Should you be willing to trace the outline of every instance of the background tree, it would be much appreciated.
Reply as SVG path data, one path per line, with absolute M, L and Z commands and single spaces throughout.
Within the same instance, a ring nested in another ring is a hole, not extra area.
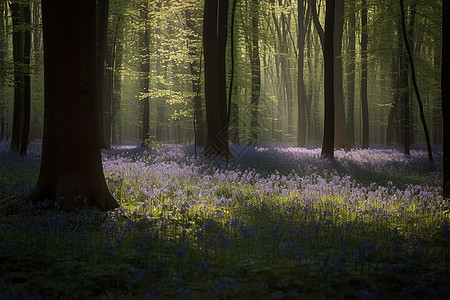
M 258 142 L 258 118 L 259 102 L 261 90 L 261 75 L 259 43 L 259 7 L 258 0 L 252 0 L 251 3 L 252 16 L 251 20 L 252 26 L 251 51 L 250 50 L 251 73 L 251 128 L 250 141 L 255 144 Z
M 403 38 L 408 55 L 410 65 L 412 82 L 413 84 L 420 111 L 420 116 L 422 123 L 426 139 L 429 160 L 433 162 L 433 159 L 430 139 L 424 113 L 423 105 L 419 91 L 416 78 L 416 74 L 414 62 L 412 56 L 412 51 L 408 40 L 406 28 L 405 14 L 405 10 L 403 0 L 400 0 L 401 14 L 401 18 L 402 32 Z
M 363 127 L 362 134 L 362 148 L 365 149 L 369 148 L 369 123 L 367 86 L 367 81 L 368 77 L 367 72 L 367 47 L 368 43 L 367 24 L 367 5 L 366 0 L 362 0 L 361 23 L 361 27 L 362 31 L 361 36 L 361 54 L 362 58 L 361 71 L 361 96 L 362 118 Z
M 13 46 L 14 68 L 14 108 L 11 146 L 11 150 L 15 151 L 19 151 L 21 155 L 26 155 L 27 150 L 30 122 L 30 66 L 31 44 L 31 30 L 30 26 L 31 20 L 31 11 L 29 3 L 15 2 L 11 2 L 10 5 L 13 23 Z
M 309 11 L 311 10 L 306 10 L 305 0 L 298 0 L 298 30 L 297 37 L 298 59 L 297 57 L 298 65 L 297 64 L 298 72 L 297 82 L 298 112 L 298 132 L 298 139 L 297 146 L 302 147 L 306 146 L 307 125 L 306 106 L 307 98 L 304 80 L 304 52 L 305 46 L 306 28 L 305 28 L 309 18 Z
M 99 120 L 97 62 L 97 44 L 95 27 L 96 23 L 96 5 L 94 1 L 86 0 L 64 2 L 57 0 L 42 0 L 42 7 L 44 39 L 45 94 L 44 131 L 41 166 L 35 193 L 32 197 L 35 202 L 47 199 L 56 201 L 62 209 L 71 209 L 78 206 L 89 205 L 96 206 L 102 210 L 109 210 L 119 206 L 107 188 L 102 169 Z

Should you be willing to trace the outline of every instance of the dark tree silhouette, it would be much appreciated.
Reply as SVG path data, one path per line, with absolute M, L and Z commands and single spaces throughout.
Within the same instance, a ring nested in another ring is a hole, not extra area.
M 323 158 L 334 158 L 334 137 L 335 133 L 334 130 L 335 126 L 334 101 L 334 38 L 335 12 L 335 0 L 327 0 L 326 3 L 325 29 L 323 30 L 320 24 L 314 0 L 309 0 L 309 3 L 312 10 L 313 21 L 318 32 L 322 48 L 324 60 L 324 96 L 325 100 L 324 119 L 324 131 L 321 156 Z
M 404 41 L 408 56 L 411 72 L 411 76 L 414 89 L 419 106 L 420 116 L 424 131 L 426 139 L 427 144 L 428 156 L 430 161 L 434 161 L 433 160 L 430 137 L 425 118 L 423 106 L 420 94 L 418 88 L 416 77 L 415 67 L 414 62 L 412 56 L 412 51 L 408 40 L 406 28 L 405 14 L 405 10 L 403 0 L 400 0 L 401 16 L 402 33 Z
M 13 123 L 11 145 L 11 150 L 16 151 L 20 151 L 20 155 L 26 155 L 27 150 L 30 122 L 30 75 L 29 68 L 30 64 L 31 42 L 31 10 L 29 4 L 15 2 L 10 4 L 11 11 L 14 28 L 13 35 L 14 80 L 14 104 Z
M 56 201 L 60 208 L 67 210 L 84 205 L 95 206 L 103 210 L 109 210 L 120 206 L 108 190 L 102 169 L 99 121 L 97 62 L 97 48 L 96 31 L 92 30 L 96 25 L 96 2 L 89 0 L 70 1 L 50 0 L 42 0 L 44 52 L 44 129 L 41 167 L 36 190 L 32 197 L 35 203 L 46 199 Z
M 206 110 L 207 132 L 207 139 L 205 149 L 205 154 L 228 157 L 228 139 L 227 110 L 225 60 L 227 33 L 228 5 L 228 0 L 206 0 L 204 7 L 203 35 L 205 70 L 205 94 Z

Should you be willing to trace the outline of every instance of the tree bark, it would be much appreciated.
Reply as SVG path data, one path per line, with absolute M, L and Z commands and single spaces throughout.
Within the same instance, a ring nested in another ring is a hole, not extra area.
M 99 121 L 96 30 L 92 30 L 96 25 L 96 1 L 86 0 L 72 1 L 42 0 L 44 43 L 44 129 L 41 166 L 36 190 L 32 197 L 34 204 L 46 200 L 54 201 L 65 211 L 81 206 L 95 206 L 103 210 L 109 210 L 120 206 L 108 190 L 102 169 Z
M 369 149 L 369 119 L 368 108 L 367 85 L 367 47 L 368 43 L 367 26 L 367 7 L 366 0 L 362 0 L 361 26 L 362 30 L 361 39 L 361 53 L 362 57 L 361 72 L 361 96 L 362 118 L 363 127 L 362 132 L 362 149 Z
M 13 34 L 14 79 L 14 103 L 13 124 L 11 146 L 11 150 L 19 152 L 22 155 L 26 155 L 27 150 L 30 122 L 30 70 L 31 38 L 31 11 L 30 6 L 20 3 L 10 3 L 12 17 L 14 29 Z
M 195 23 L 193 7 L 187 7 L 185 12 L 186 16 L 186 23 L 188 31 L 187 39 L 188 41 L 188 48 L 190 59 L 189 65 L 192 78 L 193 103 L 194 111 L 194 122 L 195 144 L 197 146 L 205 146 L 204 120 L 203 113 L 201 93 L 201 75 L 202 65 L 201 67 L 202 52 L 200 46 L 201 41 L 196 36 L 198 31 Z
M 334 117 L 334 74 L 335 76 L 334 67 L 334 36 L 335 14 L 335 0 L 327 0 L 326 5 L 325 28 L 323 38 L 324 73 L 324 88 L 325 100 L 324 123 L 324 133 L 322 147 L 321 157 L 333 159 L 334 157 L 334 126 L 335 122 Z
M 304 59 L 305 37 L 306 33 L 305 26 L 306 20 L 309 18 L 305 14 L 305 9 L 304 0 L 298 0 L 298 32 L 297 36 L 298 54 L 298 68 L 297 87 L 298 109 L 298 136 L 297 147 L 305 147 L 306 145 L 307 122 L 306 111 L 306 90 L 304 80 Z
M 150 136 L 149 129 L 149 99 L 150 77 L 150 45 L 148 25 L 149 12 L 148 1 L 145 1 L 140 10 L 140 17 L 144 24 L 144 28 L 140 34 L 139 47 L 140 45 L 141 63 L 140 67 L 141 75 L 140 85 L 141 93 L 141 99 L 143 108 L 142 123 L 143 124 L 141 140 L 141 146 L 146 146 L 149 141 Z
M 228 137 L 227 110 L 225 72 L 225 51 L 227 30 L 228 0 L 205 0 L 204 11 L 203 35 L 205 70 L 205 98 L 206 106 L 207 132 L 207 139 L 204 153 L 208 155 L 228 157 Z
M 97 16 L 96 24 L 97 36 L 97 41 L 98 77 L 98 86 L 99 90 L 98 94 L 99 116 L 101 139 L 102 148 L 106 149 L 110 149 L 110 142 L 107 138 L 105 134 L 105 97 L 106 93 L 105 84 L 105 62 L 107 38 L 108 11 L 109 9 L 109 0 L 97 0 L 97 6 L 96 10 Z

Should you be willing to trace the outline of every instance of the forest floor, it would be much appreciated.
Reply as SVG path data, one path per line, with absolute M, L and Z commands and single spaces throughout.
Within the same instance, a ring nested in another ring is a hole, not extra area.
M 233 157 L 226 166 L 222 161 L 195 157 L 194 147 L 169 145 L 145 150 L 131 146 L 119 146 L 103 152 L 104 171 L 109 188 L 121 205 L 119 209 L 105 214 L 88 207 L 68 213 L 32 206 L 26 200 L 26 195 L 35 185 L 39 169 L 40 145 L 31 143 L 28 158 L 8 152 L 9 144 L 1 142 L 0 150 L 0 299 L 331 299 L 426 299 L 445 299 L 450 293 L 450 217 L 448 205 L 441 196 L 441 149 L 435 149 L 436 163 L 428 163 L 426 151 L 414 149 L 408 158 L 399 151 L 381 147 L 369 150 L 336 151 L 334 161 L 320 159 L 320 149 L 302 149 L 283 146 L 231 146 Z

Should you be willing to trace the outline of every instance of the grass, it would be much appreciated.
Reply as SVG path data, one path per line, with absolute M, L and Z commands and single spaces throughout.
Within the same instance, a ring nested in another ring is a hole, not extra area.
M 88 207 L 70 213 L 43 209 L 27 205 L 25 187 L 32 187 L 37 177 L 39 146 L 27 158 L 11 158 L 4 150 L 0 156 L 0 179 L 4 187 L 0 210 L 0 299 L 275 299 L 374 299 L 378 298 L 443 299 L 449 294 L 450 264 L 450 218 L 447 204 L 440 195 L 440 166 L 428 164 L 425 152 L 417 150 L 408 158 L 397 151 L 388 149 L 337 151 L 335 161 L 319 160 L 320 149 L 299 149 L 283 147 L 234 148 L 237 154 L 227 167 L 218 162 L 193 157 L 192 147 L 168 146 L 152 150 L 152 157 L 144 150 L 123 147 L 103 152 L 105 175 L 111 191 L 122 205 L 120 209 L 105 214 Z

